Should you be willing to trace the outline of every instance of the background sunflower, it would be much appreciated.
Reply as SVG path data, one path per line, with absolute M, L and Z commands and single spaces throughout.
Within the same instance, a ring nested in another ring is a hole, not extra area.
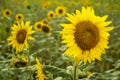
M 42 25 L 43 27 L 43 22 L 39 21 L 40 22 L 35 22 L 34 27 L 36 31 L 41 31 Z
M 49 11 L 47 14 L 48 18 L 51 19 L 55 18 L 55 14 L 56 15 L 54 11 Z
M 12 15 L 12 11 L 9 9 L 5 9 L 3 12 L 4 17 L 10 17 Z
M 58 16 L 62 16 L 65 15 L 66 11 L 66 7 L 62 6 L 58 6 L 55 10 L 55 11 Z
M 19 21 L 23 21 L 24 17 L 23 14 L 19 13 L 20 14 L 16 14 L 16 20 Z

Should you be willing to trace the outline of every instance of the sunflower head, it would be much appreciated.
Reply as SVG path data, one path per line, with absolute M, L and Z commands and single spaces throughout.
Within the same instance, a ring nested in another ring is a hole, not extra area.
M 62 35 L 63 43 L 66 43 L 68 48 L 67 49 L 65 52 L 65 54 L 73 58 L 73 60 L 77 61 L 78 63 L 81 59 L 82 62 L 83 60 L 86 65 L 87 61 L 90 62 L 96 60 L 94 59 L 101 60 L 101 54 L 105 53 L 105 49 L 109 48 L 108 47 L 108 39 L 110 35 L 109 32 L 110 31 L 114 28 L 110 26 L 108 27 L 107 27 L 110 23 L 111 25 L 111 21 L 106 21 L 107 17 L 108 17 L 107 15 L 102 17 L 98 16 L 96 16 L 92 7 L 86 7 L 88 8 L 82 7 L 82 8 L 81 12 L 78 10 L 76 10 L 76 14 L 66 14 L 68 15 L 67 20 L 71 21 L 70 22 L 69 24 L 62 24 L 60 25 L 64 27 L 64 29 L 60 32 Z
M 28 6 L 28 2 L 29 1 L 25 0 L 23 2 L 23 4 L 25 7 Z
M 3 12 L 4 17 L 10 17 L 12 15 L 12 11 L 9 9 L 5 9 Z
M 47 9 L 50 5 L 52 3 L 48 2 L 45 2 L 42 6 L 43 9 Z
M 55 14 L 56 15 L 54 11 L 49 11 L 47 15 L 49 19 L 51 19 L 55 18 Z
M 30 27 L 30 22 L 27 21 L 24 25 L 24 22 L 23 21 L 19 23 L 16 25 L 17 24 L 12 24 L 14 25 L 10 28 L 12 28 L 12 33 L 11 31 L 12 35 L 7 39 L 9 44 L 10 45 L 14 46 L 12 47 L 16 49 L 16 53 L 21 52 L 24 48 L 28 48 L 29 46 L 27 41 L 30 40 L 34 40 L 34 38 L 30 35 L 34 33 L 34 30 L 33 32 L 31 25 Z
M 48 24 L 48 21 L 45 19 L 43 19 L 41 20 L 43 24 Z
M 51 27 L 48 25 L 44 24 L 42 27 L 42 31 L 45 33 L 49 34 L 51 31 Z
M 13 58 L 13 62 L 15 67 L 24 67 L 28 65 L 28 60 L 27 56 L 21 56 L 19 57 L 15 57 Z
M 58 16 L 61 16 L 65 15 L 66 12 L 66 8 L 63 6 L 58 6 L 55 11 Z
M 42 69 L 42 65 L 39 61 L 37 57 L 36 60 L 37 64 L 35 65 L 36 73 L 35 71 L 36 75 L 36 79 L 39 80 L 43 80 L 47 78 L 45 74 L 44 74 Z
M 16 20 L 18 21 L 22 21 L 24 18 L 23 14 L 19 13 L 20 14 L 16 14 Z
M 39 22 L 35 22 L 34 27 L 36 31 L 41 31 L 41 29 L 43 25 L 43 24 L 40 20 Z

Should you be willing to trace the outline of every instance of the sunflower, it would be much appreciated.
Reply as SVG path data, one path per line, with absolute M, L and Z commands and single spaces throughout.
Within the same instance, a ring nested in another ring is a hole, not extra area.
M 60 6 L 56 8 L 55 11 L 58 16 L 61 16 L 65 15 L 66 11 L 66 8 L 64 6 Z
M 45 19 L 40 20 L 44 23 L 42 24 L 48 24 L 48 21 Z
M 28 2 L 29 1 L 25 0 L 23 2 L 23 4 L 25 7 L 28 6 Z
M 42 65 L 39 61 L 37 57 L 36 60 L 37 63 L 35 67 L 37 76 L 36 74 L 36 76 L 37 80 L 43 80 L 47 78 L 45 74 L 44 74 L 42 69 Z
M 23 14 L 19 13 L 20 14 L 16 14 L 16 20 L 18 21 L 22 21 L 24 18 Z
M 6 9 L 3 11 L 3 15 L 6 17 L 10 17 L 12 15 L 12 11 L 10 9 Z
M 15 67 L 24 67 L 28 65 L 28 57 L 24 55 L 25 56 L 15 57 L 13 58 L 13 62 Z
M 48 2 L 45 2 L 42 6 L 43 9 L 47 9 L 50 5 L 52 3 Z
M 22 22 L 17 24 L 18 25 L 14 24 L 13 25 L 11 28 L 12 28 L 12 33 L 11 31 L 12 35 L 7 39 L 10 46 L 11 44 L 13 48 L 16 48 L 16 53 L 21 52 L 24 48 L 28 48 L 29 46 L 27 40 L 33 40 L 35 39 L 31 36 L 30 35 L 35 32 L 33 30 L 32 32 L 32 27 L 30 26 L 30 22 L 28 22 L 28 21 L 24 24 L 23 20 Z
M 43 24 L 43 22 L 39 21 L 40 22 L 35 22 L 34 27 L 36 31 L 41 31 L 41 28 Z
M 42 28 L 41 28 L 43 32 L 49 34 L 51 31 L 51 27 L 49 25 L 43 24 Z
M 49 11 L 47 15 L 49 19 L 55 18 L 55 12 L 53 11 Z
M 109 48 L 108 47 L 108 39 L 110 35 L 108 32 L 112 30 L 114 28 L 111 26 L 107 27 L 110 23 L 111 25 L 111 21 L 104 21 L 106 20 L 108 16 L 106 15 L 102 17 L 98 16 L 97 17 L 94 13 L 94 11 L 92 7 L 86 7 L 88 8 L 82 7 L 82 11 L 76 10 L 76 14 L 67 14 L 67 20 L 68 20 L 72 23 L 66 24 L 62 24 L 60 25 L 64 27 L 64 29 L 60 32 L 62 35 L 63 42 L 62 40 L 62 42 L 67 44 L 67 48 L 68 47 L 64 54 L 69 56 L 73 58 L 74 61 L 79 62 L 80 60 L 85 62 L 83 63 L 86 64 L 88 60 L 89 64 L 90 63 L 96 59 L 99 60 L 101 60 L 101 54 L 103 54 L 105 53 L 105 49 Z

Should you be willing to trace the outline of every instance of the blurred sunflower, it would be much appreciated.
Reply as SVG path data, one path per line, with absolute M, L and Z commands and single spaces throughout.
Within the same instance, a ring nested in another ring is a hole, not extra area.
M 28 65 L 28 57 L 24 55 L 25 56 L 15 57 L 13 58 L 13 62 L 15 67 L 24 67 Z
M 16 21 L 12 24 L 15 25 L 19 25 L 20 23 L 20 21 Z
M 49 19 L 55 18 L 55 12 L 53 11 L 49 11 L 47 15 Z
M 51 27 L 49 25 L 43 24 L 42 29 L 43 32 L 49 34 L 51 31 Z
M 9 9 L 5 9 L 3 12 L 4 17 L 10 17 L 12 15 L 12 11 Z
M 24 0 L 23 3 L 23 4 L 26 8 L 28 5 L 28 1 L 26 0 Z
M 35 32 L 33 30 L 32 32 L 32 27 L 30 26 L 30 22 L 28 22 L 28 21 L 24 24 L 23 20 L 22 22 L 16 25 L 15 23 L 11 28 L 12 30 L 11 34 L 12 32 L 12 36 L 11 36 L 7 39 L 10 46 L 11 44 L 13 48 L 16 48 L 16 53 L 21 52 L 24 48 L 28 48 L 29 46 L 27 42 L 27 40 L 33 40 L 35 39 L 31 36 L 30 35 Z
M 39 22 L 35 22 L 34 27 L 35 30 L 37 31 L 41 31 L 41 29 L 43 24 L 40 20 Z
M 66 8 L 64 6 L 60 6 L 56 8 L 55 11 L 58 16 L 61 16 L 65 15 L 66 11 Z
M 38 78 L 35 80 L 45 80 L 47 78 L 45 74 L 44 74 L 42 69 L 42 65 L 39 61 L 37 57 L 36 60 L 37 63 L 35 67 L 37 76 L 36 74 L 36 78 Z
M 44 23 L 42 24 L 48 24 L 48 21 L 45 19 L 40 20 Z
M 50 2 L 45 2 L 42 6 L 43 9 L 47 9 L 50 5 Z
M 94 11 L 92 7 L 86 7 L 88 8 L 82 7 L 82 11 L 76 10 L 76 14 L 66 14 L 68 15 L 67 20 L 68 20 L 72 23 L 66 24 L 62 24 L 60 25 L 64 27 L 64 28 L 61 32 L 63 41 L 62 42 L 67 44 L 67 48 L 68 47 L 64 54 L 70 56 L 77 62 L 81 61 L 80 60 L 84 61 L 84 64 L 86 64 L 88 60 L 89 64 L 90 63 L 96 59 L 99 60 L 101 60 L 101 54 L 103 54 L 105 53 L 105 49 L 108 48 L 108 40 L 110 35 L 111 34 L 107 33 L 113 29 L 113 27 L 107 27 L 110 23 L 111 25 L 111 21 L 104 21 L 106 20 L 108 16 L 107 15 L 102 17 L 98 16 L 97 17 L 94 13 Z
M 16 14 L 16 20 L 19 21 L 23 21 L 24 17 L 23 14 L 19 13 L 20 14 Z

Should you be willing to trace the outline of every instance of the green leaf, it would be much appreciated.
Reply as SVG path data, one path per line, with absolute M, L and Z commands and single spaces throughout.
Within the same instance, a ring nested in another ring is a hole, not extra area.
M 53 74 L 53 75 L 57 75 L 63 77 L 68 77 L 66 78 L 71 77 L 71 75 L 67 73 L 65 69 L 62 69 L 57 67 L 51 66 L 45 66 L 47 65 L 43 66 L 43 70 L 46 71 L 47 71 Z

